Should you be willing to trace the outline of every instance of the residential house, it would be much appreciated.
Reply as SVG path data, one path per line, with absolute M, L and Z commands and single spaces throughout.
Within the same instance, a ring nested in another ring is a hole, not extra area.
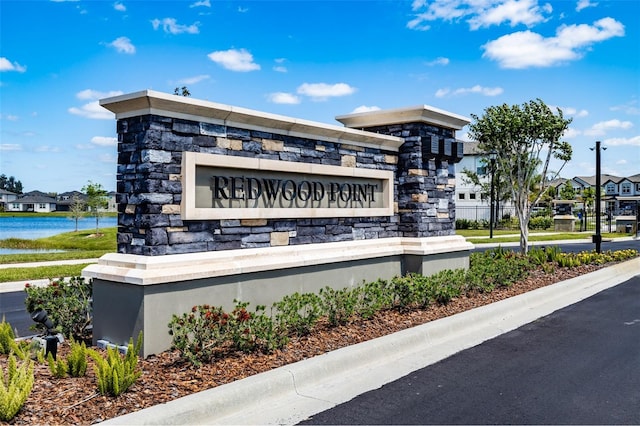
M 35 212 L 44 213 L 56 211 L 57 207 L 56 199 L 45 193 L 38 191 L 32 191 L 14 199 L 9 203 L 7 205 L 6 212 Z
M 6 189 L 0 189 L 0 210 L 5 210 L 5 212 L 7 208 L 7 204 L 18 198 L 19 195 L 13 192 L 5 190 Z
M 483 192 L 482 188 L 476 185 L 469 180 L 464 171 L 468 170 L 476 173 L 482 182 L 489 183 L 491 178 L 490 171 L 490 166 L 483 158 L 486 154 L 479 150 L 477 142 L 463 142 L 463 157 L 461 161 L 455 165 L 455 174 L 456 182 L 455 193 L 456 219 L 483 220 L 490 220 L 490 214 L 489 208 L 490 204 L 490 195 Z M 498 204 L 498 212 L 497 216 L 498 220 L 505 215 L 513 216 L 515 213 L 512 202 L 502 202 L 501 200 Z
M 81 202 L 86 203 L 87 196 L 81 192 L 77 191 L 71 191 L 56 195 L 57 207 L 57 211 L 70 211 L 73 205 L 77 200 Z M 85 205 L 84 211 L 87 210 Z

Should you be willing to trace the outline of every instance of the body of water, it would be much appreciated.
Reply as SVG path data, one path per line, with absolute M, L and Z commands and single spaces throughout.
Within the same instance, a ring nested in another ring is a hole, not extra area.
M 0 217 L 0 240 L 9 238 L 30 239 L 35 239 L 52 236 L 57 234 L 75 231 L 75 221 L 64 217 L 23 217 L 17 216 L 4 216 Z M 86 217 L 78 221 L 78 230 L 95 229 L 96 224 L 95 217 Z M 101 217 L 99 220 L 99 228 L 117 227 L 117 217 Z

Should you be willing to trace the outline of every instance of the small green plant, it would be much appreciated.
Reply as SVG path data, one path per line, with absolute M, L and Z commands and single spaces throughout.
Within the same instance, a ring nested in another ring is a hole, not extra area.
M 15 334 L 10 324 L 6 322 L 4 316 L 1 323 L 0 321 L 0 354 L 8 354 L 16 347 L 15 340 Z
M 365 283 L 358 287 L 359 291 L 358 294 L 359 298 L 357 308 L 357 312 L 362 318 L 367 319 L 371 318 L 378 312 L 384 309 L 388 309 L 392 307 L 393 301 L 388 289 L 389 283 L 385 280 L 379 279 L 376 281 Z
M 16 342 L 15 338 L 15 334 L 10 324 L 6 322 L 4 316 L 1 323 L 0 321 L 0 354 L 8 354 L 13 352 L 17 356 L 21 359 L 25 359 L 28 354 L 28 350 L 26 350 L 28 346 L 27 342 L 20 343 Z
M 82 377 L 85 375 L 87 368 L 87 360 L 88 352 L 85 342 L 78 343 L 72 340 L 70 342 L 70 351 L 66 359 L 59 358 L 55 361 L 51 353 L 48 353 L 47 360 L 50 370 L 54 377 L 63 378 L 67 376 L 76 377 Z
M 141 376 L 141 371 L 137 369 L 138 359 L 138 354 L 142 346 L 142 333 L 140 333 L 137 340 L 135 347 L 131 338 L 127 348 L 127 353 L 123 356 L 114 348 L 108 347 L 106 353 L 106 357 L 104 357 L 97 351 L 92 349 L 88 351 L 89 355 L 95 362 L 94 369 L 98 384 L 98 392 L 102 395 L 106 395 L 117 396 L 125 392 Z
M 54 377 L 58 378 L 62 378 L 66 377 L 67 373 L 67 362 L 62 358 L 57 358 L 55 361 L 51 352 L 49 352 L 47 356 L 47 361 L 50 371 Z
M 322 305 L 331 326 L 346 325 L 355 313 L 358 303 L 358 291 L 348 288 L 344 288 L 340 290 L 336 290 L 328 286 L 320 290 L 320 296 L 322 300 Z
M 283 297 L 279 302 L 274 303 L 273 307 L 275 310 L 275 322 L 290 334 L 301 336 L 309 334 L 321 316 L 322 312 L 320 297 L 313 293 L 305 293 L 301 294 L 296 292 L 296 293 Z
M 25 300 L 26 310 L 31 313 L 40 308 L 46 310 L 49 317 L 58 331 L 68 338 L 83 340 L 90 336 L 89 327 L 92 321 L 91 305 L 92 289 L 91 280 L 87 281 L 82 277 L 74 277 L 67 281 L 60 279 L 51 281 L 49 285 L 42 287 L 26 284 L 25 289 L 27 296 Z M 31 327 L 36 329 L 43 327 L 39 323 Z
M 31 392 L 34 382 L 33 362 L 30 360 L 23 360 L 19 368 L 17 364 L 16 358 L 12 352 L 8 357 L 6 373 L 0 364 L 0 420 L 8 422 L 15 417 L 24 404 Z

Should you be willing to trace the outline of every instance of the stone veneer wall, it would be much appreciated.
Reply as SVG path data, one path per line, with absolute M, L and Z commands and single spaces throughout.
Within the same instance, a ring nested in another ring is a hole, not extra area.
M 398 165 L 396 173 L 397 197 L 400 234 L 405 237 L 422 237 L 455 235 L 455 171 L 453 165 L 462 159 L 462 142 L 456 142 L 453 130 L 422 123 L 406 123 L 366 128 L 362 130 L 404 138 L 405 142 L 400 148 Z
M 119 212 L 118 253 L 150 256 L 225 250 L 396 237 L 419 237 L 453 235 L 454 231 L 454 180 L 449 162 L 458 161 L 462 157 L 453 138 L 453 131 L 420 123 L 386 126 L 366 130 L 403 137 L 406 141 L 398 152 L 303 138 L 155 115 L 144 115 L 118 120 L 118 157 L 117 198 Z M 397 202 L 398 214 L 388 217 L 293 219 L 269 219 L 189 221 L 181 220 L 180 209 L 182 189 L 180 178 L 182 151 L 186 151 L 287 161 L 396 171 L 393 199 Z

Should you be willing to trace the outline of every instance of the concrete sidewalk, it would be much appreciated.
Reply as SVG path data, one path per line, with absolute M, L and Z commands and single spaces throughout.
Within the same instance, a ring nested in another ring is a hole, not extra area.
M 330 408 L 436 362 L 568 306 L 640 274 L 640 257 L 626 262 L 469 311 L 366 342 L 341 349 L 250 377 L 245 379 L 106 421 L 105 424 L 131 425 L 136 424 L 169 424 L 173 425 L 210 424 L 295 424 L 312 415 Z

